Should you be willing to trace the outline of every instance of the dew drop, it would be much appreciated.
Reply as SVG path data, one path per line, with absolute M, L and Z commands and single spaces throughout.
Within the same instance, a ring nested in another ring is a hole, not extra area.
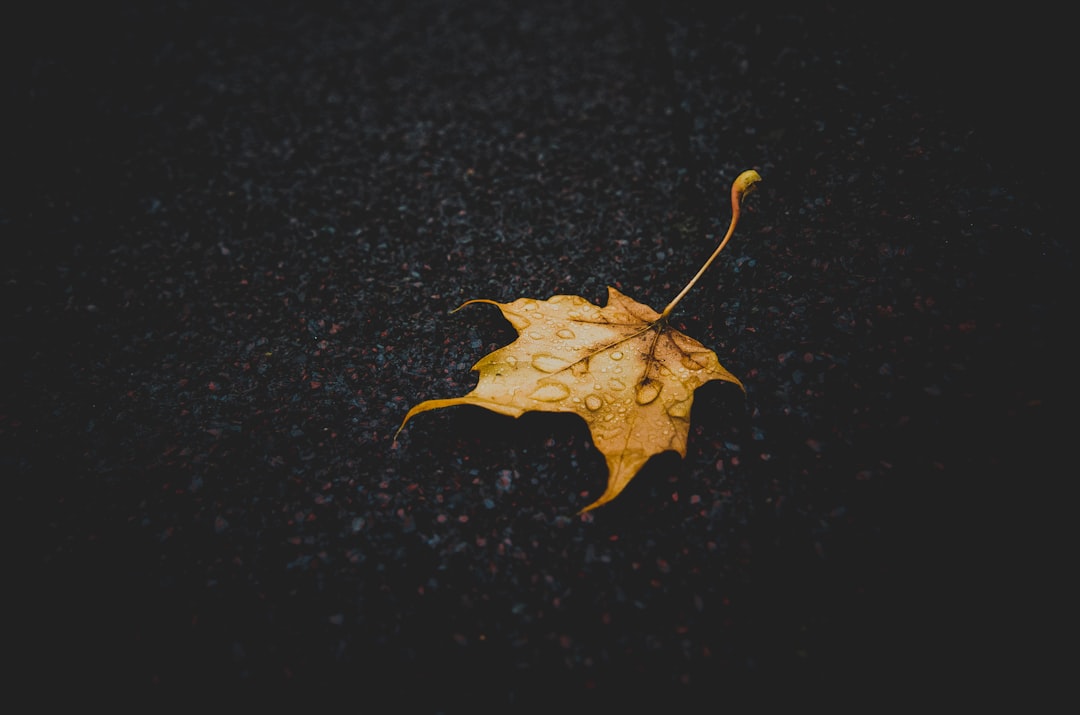
M 624 354 L 620 351 L 616 351 L 611 354 L 611 359 L 614 360 L 621 360 L 624 356 Z
M 638 390 L 636 396 L 636 400 L 638 404 L 645 405 L 652 403 L 659 395 L 661 387 L 654 382 L 650 382 L 641 386 Z
M 556 402 L 564 399 L 570 395 L 570 389 L 566 385 L 559 383 L 549 383 L 541 386 L 530 395 L 531 399 L 544 402 Z
M 621 380 L 617 379 L 611 379 L 608 383 L 609 387 L 616 392 L 624 390 L 626 386 Z
M 556 372 L 566 367 L 568 363 L 562 359 L 548 354 L 538 353 L 532 357 L 531 363 L 534 368 L 542 372 L 549 373 Z
M 526 311 L 533 311 L 538 309 L 538 304 L 534 301 L 529 301 L 522 305 L 522 309 Z
M 531 325 L 531 321 L 517 313 L 510 312 L 506 312 L 505 315 L 515 329 L 521 332 L 523 331 Z
M 573 331 L 564 328 L 557 331 L 556 335 L 561 338 L 566 339 L 572 339 L 576 337 Z
M 507 355 L 504 360 L 506 364 L 512 367 L 517 366 L 518 360 L 515 356 L 511 355 Z
M 696 371 L 704 368 L 708 362 L 707 357 L 707 353 L 696 353 L 692 355 L 683 355 L 680 360 L 681 364 L 687 369 Z
M 585 399 L 585 403 L 587 408 L 593 411 L 595 411 L 601 408 L 603 404 L 602 398 L 594 394 L 590 394 Z
M 673 417 L 680 418 L 686 418 L 689 414 L 691 401 L 687 400 L 687 401 L 672 403 L 667 409 L 668 414 Z
M 529 337 L 534 340 L 538 340 L 542 339 L 543 335 L 537 331 L 530 331 L 528 334 Z

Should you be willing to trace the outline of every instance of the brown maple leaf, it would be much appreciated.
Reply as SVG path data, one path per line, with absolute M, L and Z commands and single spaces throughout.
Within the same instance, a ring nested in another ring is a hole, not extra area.
M 740 381 L 720 364 L 714 351 L 668 325 L 670 312 L 694 285 L 730 239 L 738 219 L 741 201 L 761 178 L 755 171 L 746 171 L 732 185 L 732 220 L 724 239 L 690 282 L 660 313 L 609 286 L 607 304 L 601 308 L 575 295 L 557 295 L 543 301 L 522 297 L 508 304 L 479 298 L 462 304 L 487 303 L 497 306 L 519 334 L 514 342 L 489 354 L 472 366 L 480 374 L 476 388 L 465 396 L 423 401 L 408 411 L 398 431 L 416 414 L 454 405 L 473 405 L 516 418 L 529 411 L 572 412 L 586 421 L 596 448 L 605 456 L 609 473 L 607 490 L 581 512 L 589 511 L 615 498 L 653 455 L 671 450 L 685 457 L 694 390 L 713 379 L 732 383 L 744 389 Z

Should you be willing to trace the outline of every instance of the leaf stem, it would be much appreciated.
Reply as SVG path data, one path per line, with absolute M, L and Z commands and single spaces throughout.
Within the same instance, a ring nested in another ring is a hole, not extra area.
M 711 265 L 733 235 L 740 213 L 741 200 L 755 189 L 755 184 L 761 180 L 760 174 L 753 170 L 748 170 L 740 174 L 733 182 L 731 192 L 732 214 L 731 220 L 725 236 L 712 254 L 697 273 L 661 313 L 659 320 L 666 320 L 675 307 L 692 288 Z

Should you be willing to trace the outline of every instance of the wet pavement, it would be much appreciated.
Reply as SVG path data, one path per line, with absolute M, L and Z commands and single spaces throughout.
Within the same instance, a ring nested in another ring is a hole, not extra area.
M 1065 301 L 1074 273 L 1073 249 L 1056 221 L 1058 190 L 1038 170 L 1057 159 L 1055 96 L 1043 97 L 1025 79 L 1053 52 L 1007 18 L 981 18 L 983 32 L 966 32 L 966 21 L 844 10 L 826 3 L 789 11 L 738 7 L 732 14 L 640 3 L 482 2 L 436 3 L 118 3 L 57 18 L 32 10 L 9 30 L 4 156 L 10 187 L 0 199 L 0 232 L 5 238 L 0 458 L 10 485 L 7 590 L 15 594 L 7 641 L 19 663 L 7 674 L 43 697 L 69 689 L 112 696 L 343 695 L 359 707 L 375 694 L 406 712 L 452 712 L 565 704 L 588 706 L 788 699 L 877 706 L 940 692 L 1004 697 L 1024 690 L 1032 646 L 1061 578 L 1042 564 L 1059 541 L 1060 458 L 1075 381 L 1068 372 Z M 609 285 L 659 310 L 710 254 L 727 225 L 729 183 L 746 168 L 763 175 L 728 248 L 672 317 L 674 326 L 713 349 L 748 390 L 714 384 L 698 390 L 686 458 L 657 456 L 617 500 L 583 517 L 575 512 L 603 492 L 606 468 L 583 423 L 568 415 L 528 415 L 515 420 L 465 406 L 418 416 L 393 443 L 405 411 L 424 399 L 462 395 L 476 383 L 471 365 L 515 336 L 491 305 L 449 313 L 463 301 L 575 294 L 602 304 Z M 1001 54 L 994 38 L 1008 26 L 1011 46 Z

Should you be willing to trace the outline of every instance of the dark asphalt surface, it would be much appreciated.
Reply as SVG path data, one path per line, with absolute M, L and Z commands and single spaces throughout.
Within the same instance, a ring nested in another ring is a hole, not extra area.
M 834 707 L 1029 697 L 1055 681 L 1059 667 L 1040 657 L 1062 630 L 1051 613 L 1069 562 L 1051 557 L 1067 529 L 1058 445 L 1067 444 L 1075 405 L 1065 296 L 1074 290 L 1073 236 L 1057 220 L 1062 183 L 1046 178 L 1070 146 L 1059 99 L 1029 82 L 1063 52 L 1053 21 L 1004 14 L 966 18 L 811 2 L 795 10 L 737 5 L 705 12 L 691 3 L 479 2 L 112 2 L 86 10 L 11 10 L 4 31 L 2 235 L 4 239 L 0 460 L 8 490 L 5 642 L 10 684 L 45 700 L 74 693 L 84 699 L 294 695 L 413 713 L 698 703 L 703 712 L 788 699 Z M 729 247 L 672 319 L 676 327 L 713 348 L 748 391 L 713 385 L 698 391 L 687 457 L 656 457 L 616 501 L 582 518 L 574 514 L 604 489 L 604 463 L 573 416 L 529 415 L 517 421 L 465 407 L 418 416 L 394 445 L 392 436 L 410 405 L 471 390 L 471 364 L 514 336 L 490 305 L 448 313 L 463 301 L 572 293 L 602 303 L 608 285 L 661 309 L 708 256 L 727 224 L 729 182 L 750 167 L 764 176 Z

